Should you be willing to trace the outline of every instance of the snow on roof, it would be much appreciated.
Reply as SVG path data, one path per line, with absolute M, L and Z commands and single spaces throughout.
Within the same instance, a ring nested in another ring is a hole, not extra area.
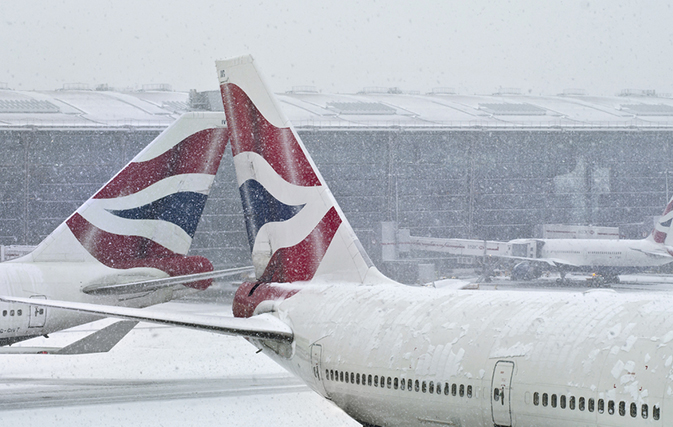
M 493 95 L 472 95 L 456 94 L 449 90 L 438 90 L 427 94 L 407 93 L 397 90 L 364 91 L 357 94 L 327 94 L 312 90 L 296 90 L 278 95 L 287 115 L 297 128 L 341 128 L 356 129 L 390 127 L 440 129 L 500 128 L 508 129 L 540 128 L 597 129 L 640 128 L 662 129 L 673 128 L 673 98 L 644 95 L 637 91 L 626 91 L 620 96 L 599 97 L 586 95 L 583 91 L 574 91 L 554 96 L 536 96 L 504 91 Z M 46 128 L 136 128 L 163 129 L 184 112 L 204 107 L 200 105 L 190 106 L 190 93 L 164 90 L 137 91 L 85 90 L 81 88 L 53 91 L 16 91 L 0 87 L 0 129 L 28 127 Z M 209 96 L 210 108 L 222 110 L 221 105 L 217 105 L 220 96 Z

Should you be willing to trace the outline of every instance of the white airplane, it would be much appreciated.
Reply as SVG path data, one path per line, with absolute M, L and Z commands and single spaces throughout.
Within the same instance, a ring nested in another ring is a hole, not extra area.
M 190 114 L 183 116 L 161 134 L 100 190 L 80 207 L 27 256 L 0 264 L 0 294 L 35 299 L 60 299 L 137 307 L 160 303 L 209 286 L 213 277 L 235 273 L 239 270 L 213 272 L 212 264 L 204 257 L 187 255 L 213 181 L 228 141 L 228 135 L 223 114 Z M 0 303 L 0 345 L 4 346 L 95 320 L 101 317 L 23 304 Z M 25 353 L 46 352 L 64 354 L 107 351 L 135 326 L 135 322 L 122 322 L 108 327 L 72 345 L 62 348 L 2 347 L 0 353 Z
M 567 271 L 583 271 L 601 274 L 607 281 L 618 281 L 617 273 L 631 272 L 664 265 L 673 262 L 673 233 L 671 229 L 673 216 L 673 199 L 671 199 L 662 214 L 656 222 L 654 230 L 647 238 L 636 240 L 625 239 L 621 240 L 593 239 L 519 239 L 510 241 L 513 258 L 526 260 L 514 267 L 512 273 L 512 279 L 523 279 L 538 276 L 541 271 L 530 266 L 527 262 L 545 263 L 558 269 L 563 277 Z
M 234 318 L 212 317 L 58 301 L 40 301 L 45 306 L 188 327 L 247 337 L 255 346 L 365 426 L 667 426 L 673 424 L 673 298 L 673 293 L 617 293 L 609 289 L 582 292 L 442 290 L 404 286 L 387 279 L 373 266 L 299 138 L 249 56 L 216 62 L 257 278 L 255 282 L 242 284 L 233 301 Z M 2 297 L 7 301 L 31 303 L 28 299 Z

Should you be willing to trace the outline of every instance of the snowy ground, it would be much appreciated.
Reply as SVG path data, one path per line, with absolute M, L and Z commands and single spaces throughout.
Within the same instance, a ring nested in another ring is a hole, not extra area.
M 319 396 L 262 354 L 256 354 L 256 348 L 243 339 L 177 328 L 161 327 L 141 323 L 109 353 L 94 355 L 63 356 L 49 355 L 0 355 L 0 425 L 38 425 L 61 426 L 85 425 L 108 426 L 238 426 L 261 425 L 286 426 L 359 426 L 340 410 Z M 55 334 L 48 339 L 41 338 L 28 341 L 22 345 L 42 345 L 57 346 L 74 341 L 93 329 L 91 324 Z M 160 308 L 209 313 L 231 313 L 231 307 L 180 302 L 172 302 Z M 94 324 L 97 329 L 112 322 L 105 320 Z

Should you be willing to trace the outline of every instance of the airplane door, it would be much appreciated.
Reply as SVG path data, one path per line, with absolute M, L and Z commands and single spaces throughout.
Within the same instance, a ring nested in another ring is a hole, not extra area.
M 512 425 L 511 418 L 511 405 L 510 401 L 511 383 L 514 367 L 514 362 L 508 361 L 498 361 L 495 366 L 493 374 L 491 393 L 491 400 L 492 414 L 494 425 L 500 427 L 509 427 Z
M 46 307 L 44 307 L 33 305 L 29 305 L 29 328 L 37 328 L 44 327 L 46 320 L 47 311 Z M 41 295 L 35 295 L 30 298 L 42 299 L 46 299 L 46 297 Z
M 311 358 L 312 370 L 314 377 L 315 382 L 319 392 L 324 396 L 327 397 L 326 391 L 323 382 L 325 378 L 322 371 L 322 366 L 321 362 L 322 358 L 322 344 L 311 344 Z

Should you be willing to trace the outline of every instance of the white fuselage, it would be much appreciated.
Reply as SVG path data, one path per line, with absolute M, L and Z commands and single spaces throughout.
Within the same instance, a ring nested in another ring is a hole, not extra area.
M 165 302 L 175 297 L 171 288 L 155 292 L 132 295 L 118 295 L 103 297 L 90 296 L 80 291 L 86 286 L 105 283 L 121 283 L 166 277 L 167 274 L 153 268 L 139 268 L 131 270 L 115 270 L 94 262 L 11 262 L 0 263 L 0 295 L 17 297 L 36 298 L 139 307 Z M 55 309 L 11 303 L 0 302 L 0 345 L 5 345 L 97 320 L 100 316 Z
M 556 260 L 572 265 L 587 267 L 607 267 L 611 268 L 646 267 L 651 267 L 663 265 L 673 261 L 673 257 L 665 250 L 664 246 L 648 239 L 636 240 L 612 240 L 590 239 L 544 239 L 540 255 L 541 258 Z
M 390 285 L 364 286 L 312 286 L 301 289 L 297 294 L 272 305 L 278 317 L 290 325 L 296 338 L 291 346 L 257 342 L 274 359 L 361 423 L 383 426 L 438 425 L 469 426 L 597 426 L 670 425 L 673 421 L 673 315 L 673 294 L 663 293 L 618 294 L 607 289 L 583 292 L 447 291 Z M 271 304 L 261 304 L 256 311 L 270 310 Z

